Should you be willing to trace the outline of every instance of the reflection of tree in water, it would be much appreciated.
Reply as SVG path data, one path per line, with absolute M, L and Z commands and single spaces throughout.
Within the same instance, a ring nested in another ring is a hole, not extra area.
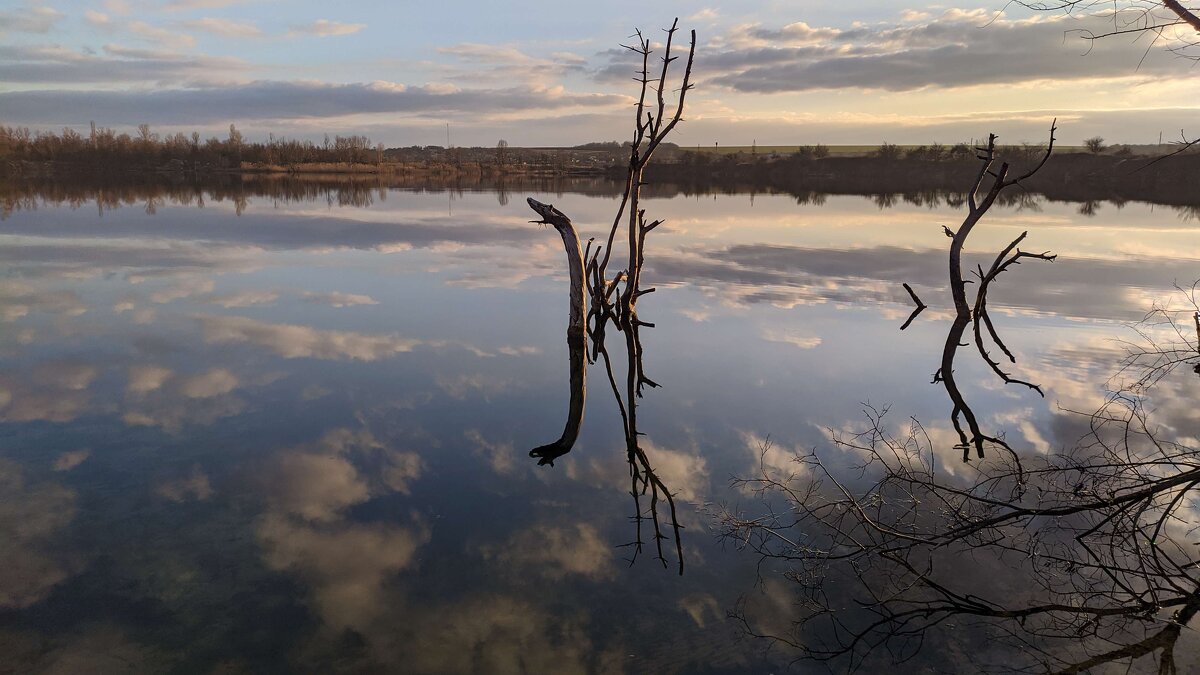
M 17 211 L 33 211 L 41 204 L 79 208 L 94 203 L 101 213 L 142 205 L 150 198 L 162 199 L 158 203 L 201 207 L 206 203 L 232 202 L 236 210 L 249 208 L 251 198 L 269 200 L 274 204 L 324 203 L 329 206 L 369 206 L 384 199 L 390 189 L 418 193 L 492 193 L 504 203 L 512 192 L 573 193 L 592 196 L 621 197 L 626 184 L 617 176 L 572 177 L 527 175 L 474 177 L 339 175 L 305 174 L 301 175 L 223 174 L 202 177 L 134 174 L 111 176 L 37 176 L 0 179 L 0 221 Z M 704 183 L 672 181 L 672 176 L 664 176 L 662 181 L 643 186 L 643 196 L 661 199 L 723 195 L 736 196 L 750 193 L 792 196 L 799 205 L 822 206 L 831 194 L 861 196 L 894 208 L 902 203 L 933 209 L 941 207 L 960 208 L 966 201 L 965 192 L 935 187 L 895 192 L 854 184 L 839 190 L 822 185 L 818 189 L 800 182 L 785 189 L 736 178 Z M 1019 211 L 1038 211 L 1048 198 L 1034 192 L 1010 191 L 999 196 L 996 204 Z M 1196 218 L 1195 192 L 1171 195 L 1164 203 L 1186 221 Z M 1107 202 L 1119 207 L 1131 200 L 1106 192 L 1074 193 L 1070 199 L 1095 202 L 1094 209 Z
M 664 541 L 673 537 L 679 574 L 683 573 L 682 543 L 674 496 L 656 473 L 639 437 L 637 406 L 645 387 L 659 386 L 644 374 L 640 328 L 654 325 L 637 318 L 636 300 L 656 289 L 640 287 L 646 236 L 662 222 L 658 220 L 647 222 L 641 203 L 644 169 L 659 145 L 681 119 L 686 95 L 689 88 L 695 45 L 694 30 L 673 113 L 669 110 L 663 97 L 670 88 L 668 77 L 672 61 L 673 40 L 677 31 L 677 20 L 667 32 L 660 76 L 652 78 L 650 62 L 651 42 L 638 31 L 636 47 L 626 47 L 641 57 L 641 94 L 636 108 L 635 125 L 624 191 L 605 246 L 593 247 L 591 241 L 583 252 L 571 219 L 551 205 L 528 199 L 528 204 L 539 216 L 539 223 L 550 224 L 561 234 L 566 250 L 571 283 L 568 340 L 571 365 L 571 393 L 568 417 L 562 436 L 553 443 L 533 449 L 530 453 L 542 466 L 571 451 L 582 421 L 586 387 L 586 338 L 590 336 L 593 349 L 588 359 L 593 363 L 601 359 L 621 416 L 634 507 L 635 539 L 629 543 L 634 561 L 646 545 L 645 536 L 652 537 L 657 560 L 668 565 Z M 611 325 L 624 336 L 626 373 L 623 386 L 618 383 L 606 341 L 607 328 Z M 627 221 L 628 263 L 624 270 L 609 276 L 608 265 L 623 218 Z M 648 521 L 652 533 L 642 531 Z M 665 533 L 668 518 L 671 535 Z
M 777 570 L 797 585 L 799 600 L 794 618 L 783 622 L 744 603 L 733 614 L 747 633 L 788 646 L 802 658 L 831 661 L 850 668 L 918 659 L 936 670 L 1081 673 L 1111 664 L 1176 673 L 1186 629 L 1200 610 L 1200 561 L 1195 542 L 1200 504 L 1200 447 L 1179 428 L 1152 422 L 1154 387 L 1168 380 L 1180 364 L 1200 362 L 1200 316 L 1194 286 L 1182 311 L 1157 307 L 1141 323 L 1104 401 L 1095 412 L 1059 411 L 1058 423 L 1079 429 L 1079 441 L 1058 453 L 1020 457 L 1003 439 L 983 433 L 953 380 L 953 359 L 968 325 L 973 325 L 977 350 L 999 378 L 1040 390 L 1005 374 L 983 346 L 986 337 L 1012 358 L 986 315 L 987 287 L 996 276 L 1025 257 L 1048 259 L 1048 254 L 1022 254 L 1017 247 L 1025 233 L 1001 252 L 989 270 L 977 269 L 979 288 L 973 306 L 967 303 L 957 252 L 1006 175 L 1002 166 L 986 196 L 970 193 L 968 219 L 952 236 L 951 272 L 956 314 L 944 351 L 941 378 L 969 429 L 954 425 L 964 452 L 974 447 L 979 461 L 972 471 L 939 467 L 934 439 L 915 418 L 897 432 L 884 410 L 867 406 L 865 426 L 858 430 L 829 432 L 838 457 L 849 457 L 857 473 L 828 463 L 832 457 L 815 450 L 796 456 L 796 469 L 786 474 L 763 460 L 759 473 L 738 483 L 761 496 L 766 511 L 747 515 L 727 507 L 719 515 L 724 537 L 759 554 L 763 570 Z M 983 445 L 997 445 L 1010 451 L 984 459 Z M 990 172 L 988 152 L 976 186 Z

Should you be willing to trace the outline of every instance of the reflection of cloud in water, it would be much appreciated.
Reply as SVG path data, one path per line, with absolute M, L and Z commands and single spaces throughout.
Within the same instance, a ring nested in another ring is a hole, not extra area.
M 472 454 L 483 459 L 496 473 L 502 475 L 511 474 L 516 467 L 515 462 L 516 456 L 512 442 L 500 443 L 489 442 L 478 430 L 472 429 L 465 432 L 465 436 L 474 446 Z
M 159 482 L 155 487 L 155 494 L 174 502 L 180 503 L 188 501 L 202 501 L 210 498 L 213 492 L 209 478 L 199 466 L 193 466 L 191 471 L 188 475 L 178 478 Z
M 340 292 L 327 292 L 323 293 L 311 292 L 304 292 L 302 295 L 305 301 L 316 304 L 324 304 L 336 308 L 341 308 L 362 305 L 377 305 L 378 301 L 368 295 L 358 294 L 352 294 Z
M 127 387 L 127 391 L 131 393 L 142 394 L 159 389 L 173 375 L 173 371 L 165 367 L 149 365 L 134 365 L 129 368 Z
M 264 560 L 271 569 L 295 573 L 310 586 L 315 606 L 322 619 L 332 627 L 367 628 L 388 605 L 383 589 L 388 578 L 413 564 L 417 550 L 430 540 L 429 530 L 418 522 L 406 527 L 384 524 L 359 524 L 343 521 L 324 523 L 302 522 L 272 511 L 263 517 L 257 529 L 257 535 L 264 550 Z
M 68 471 L 80 465 L 90 457 L 91 451 L 87 449 L 81 449 L 63 453 L 55 460 L 53 467 L 55 471 Z
M 658 447 L 643 437 L 640 444 L 657 475 L 677 499 L 689 501 L 702 501 L 709 491 L 709 472 L 706 458 L 698 454 Z M 623 450 L 602 456 L 591 455 L 587 458 L 568 456 L 566 466 L 566 476 L 596 487 L 617 489 L 628 492 L 629 488 L 629 468 Z
M 704 288 L 713 288 L 736 304 L 763 302 L 785 307 L 830 301 L 859 304 L 865 301 L 911 303 L 899 285 L 905 281 L 921 289 L 940 290 L 946 287 L 945 251 L 937 249 L 915 250 L 888 245 L 845 250 L 761 244 L 742 244 L 719 249 L 692 249 L 685 255 L 662 255 L 646 260 L 648 278 L 686 281 Z M 990 304 L 1087 318 L 1140 318 L 1139 310 L 1123 298 L 1127 288 L 1169 288 L 1174 280 L 1194 277 L 1195 262 L 1190 260 L 1128 257 L 1123 259 L 1060 258 L 1056 263 L 1022 267 L 1023 280 L 1004 279 L 989 298 Z M 976 254 L 975 259 L 989 262 L 994 255 Z
M 693 621 L 697 627 L 702 629 L 710 619 L 715 622 L 724 620 L 726 611 L 714 597 L 705 593 L 689 595 L 681 598 L 677 604 Z
M 405 669 L 415 673 L 557 673 L 563 675 L 622 672 L 622 653 L 617 646 L 603 651 L 593 644 L 583 617 L 559 612 L 554 614 L 526 600 L 508 596 L 489 594 L 455 603 L 436 606 L 406 608 L 403 635 L 391 640 L 395 652 L 381 659 L 386 663 L 405 663 Z
M 215 286 L 214 280 L 207 278 L 186 278 L 170 284 L 165 287 L 153 292 L 149 296 L 150 301 L 156 304 L 167 304 L 177 300 L 199 296 L 212 292 Z
M 199 375 L 183 378 L 179 385 L 179 393 L 188 398 L 210 398 L 231 392 L 239 386 L 239 379 L 230 370 L 223 368 L 215 368 Z
M 0 577 L 0 608 L 23 608 L 35 604 L 47 596 L 55 585 L 67 578 L 69 565 L 54 552 L 53 539 L 76 516 L 75 493 L 59 485 L 51 483 L 27 484 L 21 469 L 14 464 L 0 459 L 0 542 L 0 567 L 4 572 Z
M 66 422 L 74 419 L 88 408 L 90 399 L 88 388 L 98 373 L 97 369 L 88 365 L 59 362 L 51 362 L 34 367 L 31 371 L 20 373 L 0 373 L 0 421 L 21 422 L 40 420 L 55 422 Z
M 351 507 L 368 501 L 375 492 L 350 457 L 376 457 L 384 464 L 382 483 L 387 489 L 407 493 L 409 483 L 419 477 L 423 466 L 415 453 L 403 453 L 388 449 L 368 432 L 340 429 L 329 433 L 310 446 L 280 453 L 265 471 L 263 483 L 269 506 L 256 529 L 266 563 L 272 569 L 293 572 L 312 588 L 313 601 L 322 618 L 333 627 L 367 628 L 388 605 L 382 591 L 389 577 L 413 565 L 417 550 L 431 539 L 428 527 L 417 516 L 406 526 L 383 523 L 362 524 L 350 520 L 346 512 Z
M 148 675 L 170 671 L 175 660 L 162 650 L 132 641 L 120 628 L 105 624 L 86 626 L 81 632 L 74 631 L 63 636 L 56 636 L 48 641 L 45 635 L 0 631 L 0 642 L 3 646 L 5 666 L 11 667 L 13 673 L 36 673 L 40 675 L 95 675 L 113 673 L 128 675 Z
M 793 330 L 766 328 L 760 334 L 765 341 L 789 344 L 801 349 L 812 349 L 822 344 L 822 338 L 820 337 Z
M 250 344 L 270 351 L 284 358 L 309 358 L 331 360 L 343 360 L 374 361 L 409 352 L 420 346 L 436 349 L 463 349 L 480 358 L 499 356 L 524 356 L 539 353 L 537 347 L 519 346 L 500 346 L 492 353 L 463 342 L 439 340 L 429 341 L 407 338 L 394 334 L 369 334 L 351 331 L 319 329 L 304 325 L 276 323 L 236 316 L 211 316 L 201 315 L 196 317 L 201 324 L 205 342 L 221 344 Z M 470 383 L 462 383 L 462 388 L 472 388 Z
M 273 291 L 253 290 L 248 290 L 212 296 L 206 299 L 206 302 L 227 308 L 240 308 L 273 304 L 279 297 L 279 293 Z
M 229 316 L 200 316 L 200 320 L 206 342 L 222 344 L 245 343 L 268 349 L 285 358 L 346 359 L 372 361 L 410 351 L 421 342 L 392 335 L 374 335 L 338 330 L 323 330 L 301 325 L 272 323 L 243 317 Z
M 482 548 L 484 559 L 492 559 L 508 573 L 523 576 L 532 573 L 554 581 L 570 576 L 579 576 L 596 581 L 612 579 L 616 573 L 612 545 L 604 541 L 594 526 L 583 522 L 561 526 L 538 524 L 514 534 L 502 546 Z
M 36 384 L 68 391 L 82 391 L 87 389 L 98 374 L 97 368 L 91 365 L 64 361 L 46 362 L 38 366 L 33 370 L 31 378 Z
M 164 367 L 152 365 L 130 366 L 126 388 L 125 409 L 122 419 L 127 424 L 137 426 L 156 426 L 173 433 L 181 430 L 184 426 L 209 424 L 221 418 L 237 415 L 246 409 L 246 403 L 232 394 L 242 385 L 241 380 L 228 369 L 219 367 L 194 375 L 179 375 Z
M 494 376 L 482 373 L 472 373 L 449 376 L 441 375 L 436 376 L 436 385 L 448 396 L 457 400 L 466 400 L 469 396 L 476 394 L 488 401 L 492 396 L 516 391 L 527 386 L 526 382 L 519 380 Z
M 22 282 L 5 281 L 0 283 L 0 319 L 11 322 L 34 313 L 41 313 L 71 316 L 77 316 L 87 312 L 87 307 L 77 293 L 67 290 L 41 289 Z
M 389 212 L 356 212 L 377 216 L 378 221 L 356 218 L 355 211 L 345 210 L 335 216 L 323 211 L 308 216 L 293 212 L 278 214 L 245 214 L 238 218 L 230 218 L 227 214 L 187 212 L 171 218 L 113 220 L 105 223 L 105 238 L 187 242 L 186 246 L 197 240 L 272 250 L 341 250 L 424 249 L 440 245 L 511 246 L 523 248 L 536 245 L 543 234 L 537 228 L 526 224 L 517 225 L 508 217 L 477 214 L 466 224 L 460 218 Z M 94 223 L 82 220 L 41 218 L 35 217 L 7 221 L 3 227 L 4 233 L 49 239 L 79 239 L 95 236 Z M 137 246 L 144 263 L 137 266 L 153 266 L 154 260 L 169 266 L 214 262 L 185 248 L 186 254 L 159 247 Z M 138 255 L 109 255 L 102 249 L 94 252 L 78 251 L 77 256 L 93 258 L 99 263 L 109 257 L 137 264 Z M 49 250 L 40 253 L 43 258 L 51 258 L 62 254 Z

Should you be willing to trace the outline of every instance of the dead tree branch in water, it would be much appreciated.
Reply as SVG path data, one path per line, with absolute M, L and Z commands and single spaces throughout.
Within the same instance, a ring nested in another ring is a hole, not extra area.
M 1003 448 L 1017 458 L 1011 447 L 1001 438 L 984 433 L 973 411 L 964 399 L 955 377 L 954 362 L 967 326 L 973 324 L 975 340 L 978 351 L 994 372 L 1006 382 L 1024 384 L 1041 393 L 1039 386 L 1010 378 L 990 356 L 985 346 L 980 324 L 986 327 L 990 338 L 1014 361 L 1012 353 L 998 336 L 986 308 L 987 289 L 998 275 L 1025 257 L 1052 261 L 1056 257 L 1047 253 L 1035 254 L 1014 250 L 1024 238 L 1024 233 L 1002 251 L 988 271 L 979 270 L 980 284 L 973 307 L 967 300 L 966 283 L 962 269 L 962 253 L 969 235 L 1005 189 L 1011 187 L 1032 176 L 1045 165 L 1053 151 L 1056 125 L 1052 123 L 1045 152 L 1038 163 L 1016 178 L 1009 177 L 1010 165 L 1004 161 L 995 169 L 997 135 L 990 133 L 987 146 L 976 148 L 981 163 L 967 198 L 968 212 L 957 231 L 946 231 L 952 240 L 949 253 L 949 270 L 955 317 L 945 343 L 939 370 L 933 380 L 943 384 L 953 404 L 951 420 L 960 441 L 964 461 L 969 461 L 972 446 L 979 460 L 985 457 L 984 447 L 987 443 Z M 960 415 L 966 421 L 967 431 L 959 422 Z M 985 184 L 990 176 L 992 182 L 985 188 Z
M 678 23 L 677 18 L 668 30 L 659 73 L 656 79 L 651 74 L 650 57 L 653 52 L 649 38 L 644 37 L 640 30 L 635 33 L 636 45 L 622 45 L 641 57 L 641 67 L 639 73 L 640 95 L 636 105 L 634 132 L 630 147 L 625 189 L 601 256 L 596 258 L 595 273 L 597 284 L 592 290 L 593 302 L 609 303 L 612 296 L 608 286 L 623 282 L 624 288 L 615 307 L 615 315 L 624 326 L 636 322 L 635 310 L 638 297 L 654 289 L 640 290 L 640 276 L 643 263 L 645 236 L 662 222 L 647 222 L 640 201 L 644 169 L 661 143 L 682 119 L 687 92 L 692 88 L 691 75 L 695 49 L 696 35 L 694 30 L 690 32 L 689 48 L 673 112 L 667 107 L 666 92 L 670 86 L 670 67 L 679 57 L 673 53 Z M 626 269 L 610 278 L 607 271 L 618 231 L 623 217 L 627 222 L 628 260 Z
M 682 118 L 686 94 L 689 89 L 696 37 L 692 30 L 687 60 L 672 113 L 666 100 L 671 64 L 679 58 L 673 51 L 678 18 L 668 30 L 661 68 L 656 80 L 650 74 L 651 42 L 636 31 L 637 45 L 625 47 L 641 56 L 640 91 L 624 192 L 605 245 L 581 251 L 578 235 L 568 216 L 552 206 L 528 198 L 529 205 L 541 218 L 535 222 L 553 225 L 562 236 L 567 255 L 570 278 L 570 320 L 567 334 L 571 365 L 570 404 L 565 429 L 559 440 L 529 451 L 544 466 L 572 450 L 582 421 L 585 397 L 587 357 L 586 336 L 592 339 L 591 363 L 601 359 L 621 416 L 634 505 L 635 540 L 626 546 L 632 547 L 631 565 L 644 549 L 643 524 L 650 521 L 657 560 L 669 565 L 663 541 L 674 538 L 679 575 L 683 574 L 682 528 L 678 520 L 674 495 L 658 476 L 640 442 L 636 407 L 645 387 L 660 386 L 645 374 L 640 329 L 655 325 L 636 318 L 636 299 L 655 290 L 639 288 L 646 236 L 663 221 L 647 221 L 639 202 L 644 170 L 655 151 Z M 605 340 L 609 321 L 624 335 L 627 370 L 624 390 L 618 386 Z M 627 219 L 629 255 L 627 268 L 609 277 L 607 270 L 616 236 L 623 219 Z M 671 534 L 666 534 L 665 520 L 669 519 Z M 659 511 L 665 504 L 666 518 Z

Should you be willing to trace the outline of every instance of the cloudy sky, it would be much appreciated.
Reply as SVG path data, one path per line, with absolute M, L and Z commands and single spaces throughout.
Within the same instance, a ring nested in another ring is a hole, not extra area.
M 1111 142 L 1150 143 L 1198 130 L 1200 81 L 1191 61 L 1170 52 L 1172 28 L 1155 45 L 1147 34 L 1125 34 L 1090 43 L 1081 36 L 1126 27 L 1135 15 L 1037 14 L 997 2 L 919 7 L 902 0 L 833 3 L 745 0 L 735 3 L 636 2 L 566 3 L 541 0 L 366 3 L 299 0 L 48 0 L 0 0 L 0 124 L 85 130 L 89 121 L 126 131 L 147 122 L 157 131 L 223 134 L 233 122 L 252 140 L 274 134 L 317 139 L 325 133 L 362 133 L 390 145 L 445 144 L 448 123 L 453 145 L 564 145 L 628 137 L 634 88 L 632 55 L 618 46 L 639 26 L 657 40 L 674 16 L 698 34 L 695 81 L 686 122 L 673 139 L 684 145 L 801 144 L 953 143 L 997 131 L 1004 142 L 1041 141 L 1053 116 L 1059 119 L 1061 141 L 1072 144 L 1097 134 Z

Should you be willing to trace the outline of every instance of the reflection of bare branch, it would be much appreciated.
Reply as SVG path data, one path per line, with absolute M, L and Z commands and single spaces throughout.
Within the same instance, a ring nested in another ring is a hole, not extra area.
M 845 482 L 813 452 L 797 457 L 801 469 L 785 477 L 766 469 L 740 484 L 771 499 L 782 498 L 788 508 L 756 517 L 728 511 L 720 515 L 725 537 L 775 563 L 784 564 L 806 600 L 804 613 L 790 632 L 781 635 L 755 628 L 756 620 L 743 612 L 739 618 L 751 633 L 782 641 L 809 658 L 860 664 L 878 648 L 906 654 L 949 623 L 1010 637 L 1030 663 L 1009 662 L 1007 669 L 1081 671 L 1076 667 L 1159 652 L 1164 664 L 1170 662 L 1180 628 L 1194 617 L 1200 593 L 1200 571 L 1179 527 L 1187 528 L 1189 496 L 1200 483 L 1199 451 L 1150 437 L 1137 414 L 1120 419 L 1115 409 L 1100 414 L 1091 439 L 1068 455 L 1040 460 L 1021 476 L 1012 463 L 992 464 L 966 485 L 934 476 L 933 448 L 918 422 L 911 422 L 907 435 L 896 437 L 887 432 L 882 412 L 868 408 L 869 427 L 862 433 L 833 437 L 840 449 L 864 456 L 865 487 Z M 854 610 L 826 596 L 828 589 L 845 594 L 850 583 L 863 599 Z M 1008 485 L 1028 480 L 1033 498 L 1014 502 L 1007 497 Z M 957 567 L 966 558 L 975 566 L 994 565 L 992 583 Z M 1079 649 L 1046 647 L 1063 638 L 1082 641 L 1081 649 L 1096 656 L 1076 661 Z M 1159 458 L 1146 451 L 1157 444 L 1167 450 Z M 1113 642 L 1129 646 L 1119 651 L 1105 647 Z
M 635 540 L 629 544 L 633 550 L 631 564 L 643 550 L 643 523 L 648 520 L 652 525 L 656 557 L 665 567 L 668 563 L 663 543 L 667 538 L 659 508 L 665 502 L 674 540 L 679 574 L 683 574 L 681 530 L 672 493 L 655 472 L 639 440 L 637 405 L 645 387 L 660 386 L 644 374 L 640 327 L 654 327 L 636 316 L 635 305 L 638 298 L 655 290 L 639 288 L 646 236 L 663 222 L 659 220 L 647 222 L 640 201 L 644 168 L 661 142 L 682 119 L 686 92 L 691 88 L 690 79 L 695 46 L 695 32 L 691 32 L 691 42 L 674 113 L 669 118 L 665 96 L 671 63 L 679 57 L 672 55 L 674 36 L 677 30 L 678 19 L 667 32 L 661 71 L 656 81 L 651 78 L 649 68 L 651 42 L 637 31 L 637 47 L 626 47 L 641 56 L 640 91 L 625 190 L 605 246 L 593 249 L 591 240 L 583 252 L 570 218 L 554 207 L 529 198 L 528 203 L 542 218 L 536 222 L 551 224 L 561 233 L 567 252 L 571 284 L 571 312 L 567 338 L 571 353 L 571 404 L 566 427 L 559 441 L 530 451 L 543 465 L 570 451 L 578 435 L 585 397 L 586 344 L 585 331 L 593 340 L 592 362 L 601 358 L 621 416 L 634 505 Z M 624 336 L 627 362 L 625 390 L 618 387 L 605 341 L 606 330 L 610 320 Z M 615 237 L 628 208 L 629 267 L 609 278 L 606 271 Z M 589 312 L 585 296 L 592 297 Z
M 920 299 L 907 282 L 902 284 L 902 286 L 909 294 L 916 306 L 913 311 L 901 327 L 900 330 L 905 330 L 920 313 L 927 307 Z
M 1002 439 L 983 433 L 974 413 L 965 400 L 955 378 L 953 363 L 967 325 L 972 323 L 972 308 L 966 297 L 966 281 L 963 276 L 961 262 L 962 251 L 971 232 L 1004 189 L 1030 177 L 1045 165 L 1054 148 L 1056 126 L 1052 122 L 1048 143 L 1040 162 L 1017 178 L 1009 178 L 1009 164 L 1004 161 L 998 169 L 993 170 L 996 153 L 996 134 L 989 135 L 988 146 L 977 148 L 981 164 L 967 198 L 968 212 L 957 232 L 946 231 L 952 238 L 949 256 L 950 281 L 956 315 L 944 345 L 940 369 L 933 380 L 942 382 L 953 403 L 951 419 L 960 440 L 964 462 L 970 459 L 970 450 L 973 446 L 979 459 L 985 458 L 984 445 L 989 443 L 1005 449 L 1015 457 L 1013 450 Z M 986 312 L 986 286 L 982 283 L 976 298 L 974 319 L 976 342 L 980 352 L 990 365 L 994 363 L 983 346 L 979 328 L 980 319 L 984 320 L 994 341 L 1012 356 L 997 335 Z M 988 284 L 999 274 L 1023 257 L 1036 257 L 1051 259 L 1047 254 L 1035 255 L 1019 252 L 1008 257 L 1024 235 L 1000 253 L 988 274 L 979 274 Z M 1006 381 L 1013 381 L 994 364 L 992 368 Z M 964 432 L 959 422 L 960 414 L 969 428 Z M 990 186 L 981 193 L 988 176 L 993 177 Z
M 735 615 L 747 633 L 776 641 L 811 659 L 835 661 L 852 669 L 877 659 L 890 664 L 914 657 L 923 645 L 951 640 L 950 648 L 926 655 L 935 670 L 957 672 L 985 667 L 977 655 L 957 663 L 952 654 L 971 653 L 970 636 L 983 635 L 1003 657 L 1002 672 L 1080 673 L 1153 659 L 1152 671 L 1176 674 L 1178 640 L 1200 611 L 1200 558 L 1196 550 L 1196 509 L 1200 504 L 1200 450 L 1185 432 L 1172 439 L 1147 413 L 1153 388 L 1179 364 L 1200 357 L 1190 335 L 1195 315 L 1195 286 L 1182 291 L 1193 306 L 1181 311 L 1157 308 L 1138 329 L 1148 343 L 1131 349 L 1120 366 L 1126 386 L 1112 392 L 1095 412 L 1062 411 L 1063 423 L 1085 423 L 1086 433 L 1062 453 L 1029 458 L 1023 467 L 1007 456 L 978 465 L 976 473 L 953 475 L 935 473 L 935 447 L 916 419 L 899 432 L 884 420 L 888 411 L 866 407 L 866 427 L 860 432 L 829 432 L 838 456 L 857 458 L 850 472 L 829 465 L 817 450 L 797 455 L 797 470 L 784 473 L 763 465 L 757 475 L 737 483 L 761 495 L 765 516 L 727 509 L 719 514 L 723 537 L 759 554 L 763 564 L 778 567 L 799 586 L 801 615 L 783 632 L 742 604 Z M 1017 238 L 992 269 L 1011 259 Z M 845 593 L 852 593 L 858 603 L 845 603 Z
M 637 408 L 641 385 L 659 386 L 642 375 L 642 351 L 638 329 L 625 330 L 627 365 L 624 393 L 619 387 L 613 372 L 610 357 L 603 341 L 595 341 L 596 348 L 603 362 L 622 419 L 630 474 L 630 493 L 634 503 L 635 540 L 628 545 L 633 550 L 631 564 L 643 549 L 642 525 L 647 519 L 651 523 L 657 559 L 666 567 L 668 563 L 662 543 L 669 537 L 664 532 L 659 509 L 662 503 L 666 504 L 674 541 L 679 575 L 683 574 L 683 559 L 681 531 L 673 495 L 654 470 L 645 451 L 641 446 L 637 418 Z
M 981 328 L 981 320 L 992 340 L 1012 362 L 1017 362 L 1015 357 L 996 332 L 986 306 L 987 292 L 992 281 L 1012 265 L 1019 265 L 1022 258 L 1029 258 L 1052 261 L 1057 257 L 1046 252 L 1039 254 L 1024 252 L 1019 249 L 1013 251 L 1022 240 L 1027 236 L 1028 232 L 1023 233 L 1002 250 L 986 273 L 980 267 L 978 274 L 980 285 L 976 298 L 973 313 L 973 328 L 975 343 L 980 354 L 990 367 L 1004 382 L 1020 384 L 1036 391 L 1044 397 L 1044 393 L 1040 386 L 1012 377 L 1001 369 L 998 363 L 992 359 L 985 346 Z
M 1140 395 L 1169 374 L 1179 365 L 1195 360 L 1200 369 L 1200 280 L 1187 288 L 1175 286 L 1186 305 L 1186 309 L 1173 309 L 1168 305 L 1155 304 L 1139 323 L 1132 327 L 1140 339 L 1136 342 L 1122 341 L 1126 353 L 1117 372 L 1109 383 L 1110 387 Z M 1191 329 L 1190 322 L 1195 324 L 1195 342 L 1189 336 Z

